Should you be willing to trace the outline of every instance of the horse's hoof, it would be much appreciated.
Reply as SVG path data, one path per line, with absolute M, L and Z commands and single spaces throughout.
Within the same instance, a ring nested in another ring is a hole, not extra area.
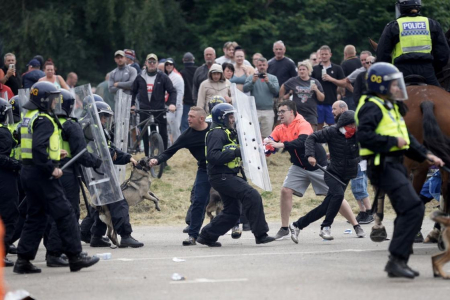
M 387 237 L 387 233 L 385 228 L 383 227 L 379 228 L 372 228 L 372 230 L 370 234 L 370 239 L 374 242 L 381 242 L 385 241 Z

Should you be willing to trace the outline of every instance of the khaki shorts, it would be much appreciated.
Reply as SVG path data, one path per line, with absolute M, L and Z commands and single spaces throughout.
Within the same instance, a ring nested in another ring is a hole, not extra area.
M 286 177 L 283 184 L 283 187 L 291 189 L 295 192 L 296 195 L 302 197 L 306 191 L 311 183 L 316 195 L 326 195 L 328 191 L 328 187 L 324 180 L 324 173 L 320 169 L 313 171 L 308 171 L 302 168 L 295 165 L 292 165 L 289 169 Z

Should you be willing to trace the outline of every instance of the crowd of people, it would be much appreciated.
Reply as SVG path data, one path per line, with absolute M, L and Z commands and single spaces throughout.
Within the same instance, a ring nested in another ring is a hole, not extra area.
M 134 49 L 117 50 L 113 55 L 116 66 L 96 88 L 95 102 L 104 131 L 113 114 L 114 96 L 120 90 L 131 97 L 132 115 L 137 108 L 140 119 L 148 118 L 150 110 L 168 110 L 156 116 L 165 151 L 149 161 L 150 167 L 164 163 L 180 149 L 187 148 L 199 164 L 191 195 L 184 246 L 193 246 L 198 243 L 213 247 L 220 247 L 219 237 L 231 229 L 233 238 L 239 238 L 243 230 L 251 230 L 258 245 L 288 238 L 299 244 L 299 233 L 318 219 L 325 217 L 320 227 L 320 238 L 334 240 L 330 229 L 339 211 L 352 225 L 358 238 L 366 235 L 361 225 L 373 222 L 373 214 L 368 192 L 368 176 L 373 185 L 388 195 L 398 215 L 390 248 L 391 255 L 385 270 L 392 277 L 414 278 L 419 274 L 407 265 L 414 238 L 420 231 L 424 202 L 413 191 L 402 165 L 404 155 L 419 161 L 427 159 L 440 167 L 445 162 L 430 153 L 409 134 L 402 116 L 405 112 L 402 101 L 407 99 L 403 75 L 418 74 L 424 76 L 428 84 L 439 85 L 435 79 L 433 65 L 447 63 L 449 56 L 449 47 L 438 23 L 419 15 L 420 4 L 399 0 L 401 18 L 388 24 L 381 38 L 376 56 L 366 49 L 358 54 L 354 45 L 346 45 L 341 65 L 332 62 L 332 49 L 325 44 L 297 64 L 286 55 L 287 48 L 283 41 L 273 42 L 273 57 L 265 58 L 260 52 L 252 55 L 252 64 L 246 60 L 246 50 L 233 41 L 226 42 L 222 50 L 224 55 L 217 58 L 215 48 L 204 48 L 204 63 L 197 68 L 193 54 L 187 51 L 183 57 L 183 69 L 179 72 L 172 58 L 159 59 L 153 52 L 147 55 L 143 64 L 138 63 Z M 17 253 L 18 258 L 15 264 L 5 256 L 4 262 L 20 274 L 41 272 L 31 261 L 35 258 L 42 236 L 47 250 L 46 258 L 48 267 L 69 267 L 72 272 L 91 266 L 99 260 L 82 252 L 81 241 L 89 243 L 91 247 L 108 247 L 112 244 L 104 236 L 106 229 L 94 208 L 78 227 L 80 191 L 76 176 L 79 165 L 98 168 L 102 163 L 94 153 L 85 152 L 72 171 L 62 171 L 61 167 L 87 147 L 81 125 L 72 116 L 76 97 L 70 92 L 76 85 L 79 77 L 71 71 L 65 79 L 56 73 L 54 62 L 37 55 L 28 62 L 26 73 L 19 75 L 14 54 L 6 53 L 0 75 L 0 150 L 0 192 L 3 198 L 0 214 L 6 229 L 4 244 L 7 253 Z M 267 156 L 276 154 L 278 150 L 288 151 L 292 164 L 281 189 L 280 204 L 281 227 L 274 237 L 269 236 L 261 195 L 246 182 L 241 166 L 241 150 L 237 137 L 231 88 L 233 83 L 244 94 L 254 97 L 259 125 Z M 120 246 L 137 248 L 145 245 L 131 236 L 132 230 L 126 198 L 108 205 L 114 229 L 121 237 Z M 294 222 L 289 222 L 294 195 L 302 198 L 311 183 L 316 195 L 326 196 L 321 204 Z M 224 210 L 202 229 L 207 203 L 211 188 L 218 192 L 224 204 Z M 115 148 L 112 140 L 107 143 L 114 164 L 139 164 L 132 156 Z M 21 89 L 30 89 L 26 115 L 21 115 L 17 104 Z M 360 210 L 356 217 L 344 195 L 349 183 Z M 428 31 L 401 33 L 422 22 Z M 149 156 L 148 136 L 144 134 L 144 153 Z M 414 40 L 419 34 L 428 37 Z M 18 248 L 12 244 L 19 239 Z M 328 155 L 323 144 L 328 146 Z

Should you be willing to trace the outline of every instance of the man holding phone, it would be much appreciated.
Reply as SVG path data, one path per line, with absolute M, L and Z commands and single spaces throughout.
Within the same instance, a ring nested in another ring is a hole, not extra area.
M 245 93 L 250 92 L 251 95 L 255 97 L 256 106 L 261 133 L 262 138 L 266 138 L 271 134 L 274 122 L 273 99 L 278 95 L 279 89 L 279 85 L 277 77 L 267 73 L 268 65 L 267 59 L 263 57 L 260 57 L 257 62 L 257 66 L 258 72 L 246 79 L 243 90 Z
M 14 54 L 10 53 L 6 53 L 4 56 L 4 66 L 1 70 L 0 74 L 0 83 L 5 85 L 9 87 L 12 91 L 14 95 L 18 95 L 18 91 L 22 86 L 22 80 L 20 76 L 16 71 L 16 58 Z M 3 78 L 1 75 L 4 75 Z

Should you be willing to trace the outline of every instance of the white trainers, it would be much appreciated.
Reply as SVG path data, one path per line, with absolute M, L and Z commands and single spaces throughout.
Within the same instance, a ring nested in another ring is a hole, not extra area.
M 277 233 L 274 238 L 276 239 L 274 240 L 281 240 L 285 237 L 289 235 L 289 230 L 287 229 L 280 228 L 280 229 Z
M 332 235 L 331 234 L 331 229 L 328 225 L 327 227 L 323 227 L 323 228 L 320 232 L 319 237 L 320 235 L 323 239 L 328 240 L 332 240 L 334 239 Z
M 358 238 L 364 238 L 366 234 L 365 233 L 360 225 L 356 225 L 355 228 L 354 226 L 355 232 Z
M 289 228 L 291 236 L 292 241 L 297 244 L 298 244 L 298 238 L 300 231 L 300 229 L 296 227 L 295 227 L 293 223 L 291 223 L 290 225 L 289 223 Z

